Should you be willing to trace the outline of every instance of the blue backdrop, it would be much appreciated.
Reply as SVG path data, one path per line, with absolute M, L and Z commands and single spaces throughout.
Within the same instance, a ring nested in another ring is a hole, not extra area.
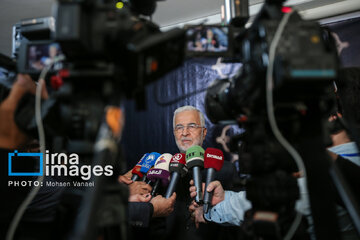
M 215 141 L 216 137 L 214 134 L 220 135 L 222 127 L 214 126 L 206 116 L 204 102 L 207 86 L 214 80 L 220 77 L 217 71 L 211 67 L 218 61 L 212 57 L 211 59 L 196 59 L 188 60 L 179 68 L 169 73 L 162 78 L 146 87 L 146 99 L 147 107 L 145 111 L 137 111 L 134 99 L 125 101 L 125 112 L 126 116 L 125 125 L 125 129 L 123 135 L 123 143 L 126 161 L 129 169 L 134 166 L 144 153 L 155 151 L 161 153 L 167 152 L 173 154 L 178 151 L 174 138 L 172 129 L 173 115 L 174 110 L 179 107 L 185 105 L 193 105 L 202 111 L 205 115 L 206 126 L 208 131 L 203 147 L 222 147 Z M 221 75 L 233 75 L 239 68 L 241 64 L 229 64 L 225 65 L 221 65 Z M 234 130 L 230 130 L 229 133 Z

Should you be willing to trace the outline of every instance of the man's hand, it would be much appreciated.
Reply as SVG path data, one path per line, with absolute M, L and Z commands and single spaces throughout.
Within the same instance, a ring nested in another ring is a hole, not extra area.
M 15 111 L 18 103 L 23 96 L 27 93 L 31 93 L 35 95 L 36 90 L 36 86 L 35 82 L 31 79 L 29 75 L 18 74 L 15 82 L 13 85 L 9 95 L 4 101 L 0 103 L 0 148 L 13 149 L 19 148 L 24 146 L 30 139 L 27 135 L 20 131 L 20 130 L 15 123 L 14 116 Z M 44 100 L 48 98 L 44 80 L 40 80 L 39 82 L 42 86 L 42 91 L 41 96 Z
M 130 179 L 132 178 L 130 178 L 125 175 L 121 175 L 118 177 L 118 181 L 121 183 L 125 183 L 124 184 L 128 185 L 134 182 Z
M 139 197 L 136 195 L 145 195 L 150 193 L 152 189 L 152 187 L 144 182 L 138 181 L 133 181 L 125 175 L 121 175 L 118 179 L 119 182 L 128 185 L 129 189 L 129 201 L 136 202 Z M 149 201 L 151 199 L 150 197 Z
M 154 208 L 153 217 L 164 217 L 168 216 L 173 212 L 174 208 L 175 201 L 176 197 L 176 193 L 174 192 L 171 197 L 167 199 L 159 195 L 155 197 L 150 201 L 153 205 Z
M 220 182 L 218 181 L 212 181 L 207 187 L 206 191 L 210 192 L 214 190 L 213 195 L 211 201 L 211 205 L 214 206 L 220 202 L 224 200 L 225 196 L 225 192 Z M 193 198 L 196 196 L 196 188 L 194 185 L 193 179 L 192 181 L 191 179 L 190 184 L 191 186 L 189 190 L 190 190 L 190 197 Z M 202 190 L 204 193 L 204 185 L 206 184 L 203 184 L 203 188 Z
M 136 181 L 127 186 L 129 187 L 129 189 L 130 195 L 141 194 L 147 194 L 151 192 L 152 188 L 149 184 L 147 184 L 144 182 L 138 181 Z
M 191 218 L 195 223 L 196 228 L 199 228 L 199 224 L 202 223 L 206 223 L 205 218 L 204 220 L 203 206 L 199 206 L 195 201 L 192 201 L 192 202 L 188 209 L 191 214 Z
M 121 176 L 124 176 L 128 178 L 129 179 L 131 179 L 133 174 L 132 173 L 132 169 L 131 169 L 123 175 Z
M 151 199 L 151 195 L 149 194 L 137 194 L 133 195 L 130 195 L 128 199 L 129 202 L 149 202 Z

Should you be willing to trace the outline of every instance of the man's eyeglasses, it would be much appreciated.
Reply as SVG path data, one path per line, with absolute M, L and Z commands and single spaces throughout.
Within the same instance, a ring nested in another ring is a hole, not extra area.
M 192 124 L 188 124 L 187 126 L 184 126 L 180 124 L 175 126 L 174 131 L 178 133 L 183 132 L 183 131 L 186 127 L 189 132 L 194 132 L 196 129 L 201 128 L 205 128 L 200 125 L 194 124 L 196 123 L 190 123 Z

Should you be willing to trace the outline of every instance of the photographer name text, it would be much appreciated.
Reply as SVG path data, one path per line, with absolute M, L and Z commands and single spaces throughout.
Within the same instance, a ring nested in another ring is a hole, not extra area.
M 93 187 L 95 186 L 94 181 L 87 182 L 75 181 L 46 181 L 42 182 L 38 181 L 33 181 L 29 180 L 27 181 L 23 180 L 21 181 L 8 181 L 8 187 L 39 187 L 37 186 L 44 187 L 42 186 L 51 187 Z

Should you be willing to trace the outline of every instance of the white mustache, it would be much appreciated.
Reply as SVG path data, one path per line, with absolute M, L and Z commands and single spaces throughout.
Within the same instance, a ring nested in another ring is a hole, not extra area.
M 190 138 L 185 137 L 181 138 L 181 141 L 191 141 L 193 139 Z

